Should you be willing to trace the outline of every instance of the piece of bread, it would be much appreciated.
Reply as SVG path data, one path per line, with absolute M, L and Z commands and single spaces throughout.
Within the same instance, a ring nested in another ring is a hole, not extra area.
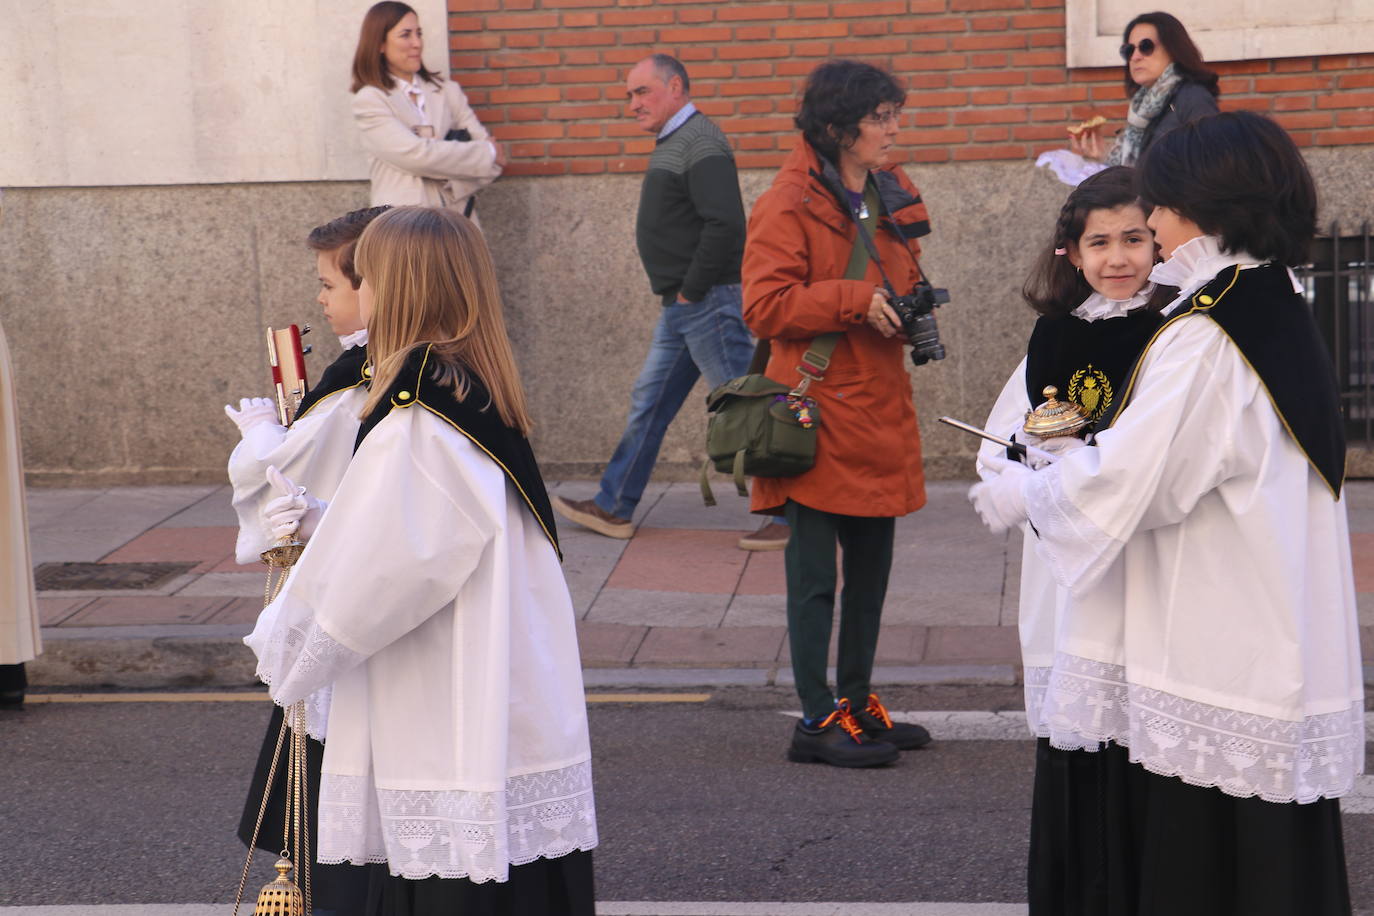
M 1086 131 L 1095 129 L 1105 124 L 1108 120 L 1103 116 L 1098 115 L 1081 122 L 1076 125 L 1071 125 L 1066 128 L 1069 133 L 1076 137 Z

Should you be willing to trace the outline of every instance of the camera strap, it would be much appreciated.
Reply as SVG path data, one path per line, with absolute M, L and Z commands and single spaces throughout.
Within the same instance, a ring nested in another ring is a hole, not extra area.
M 887 275 L 873 239 L 862 221 L 850 206 L 846 205 L 842 207 L 856 225 L 859 237 L 873 262 L 877 265 L 885 286 L 894 299 L 898 294 Z M 871 175 L 865 184 L 865 194 L 867 198 L 869 189 L 873 189 L 873 197 L 877 199 L 878 207 L 883 215 L 896 224 L 895 218 L 883 202 Z M 901 245 L 908 253 L 917 269 L 918 275 L 922 280 L 929 281 L 917 257 L 904 238 Z

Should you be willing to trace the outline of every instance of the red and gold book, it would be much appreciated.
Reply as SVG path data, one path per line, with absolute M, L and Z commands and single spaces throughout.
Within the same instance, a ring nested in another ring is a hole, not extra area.
M 307 324 L 303 329 L 293 323 L 284 329 L 267 328 L 267 347 L 272 374 L 279 421 L 282 426 L 289 426 L 308 388 L 304 356 L 310 349 L 302 346 L 301 337 L 311 329 Z

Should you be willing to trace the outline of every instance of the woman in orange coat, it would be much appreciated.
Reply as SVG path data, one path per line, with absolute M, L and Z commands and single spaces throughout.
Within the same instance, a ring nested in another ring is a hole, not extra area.
M 899 294 L 909 294 L 919 279 L 917 238 L 930 230 L 920 194 L 899 167 L 886 164 L 897 133 L 904 91 L 888 73 L 863 63 L 841 60 L 824 63 L 810 75 L 795 124 L 803 132 L 770 189 L 753 205 L 742 268 L 745 322 L 758 337 L 772 341 L 767 376 L 790 385 L 800 381 L 798 366 L 815 337 L 840 333 L 823 378 L 809 386 L 821 417 L 815 467 L 798 477 L 754 479 L 751 509 L 759 513 L 785 513 L 793 529 L 785 554 L 789 638 L 795 679 L 804 710 L 789 751 L 790 760 L 868 767 L 893 762 L 899 751 L 928 743 L 929 735 L 921 726 L 894 724 L 871 688 L 870 680 L 891 560 L 895 518 L 919 509 L 925 502 L 919 435 L 903 353 L 905 336 L 882 279 L 884 272 Z M 826 666 L 836 587 L 836 542 L 843 552 L 844 589 L 842 594 L 836 693 L 827 684 Z M 882 265 L 875 264 L 858 234 L 856 222 L 864 222 Z

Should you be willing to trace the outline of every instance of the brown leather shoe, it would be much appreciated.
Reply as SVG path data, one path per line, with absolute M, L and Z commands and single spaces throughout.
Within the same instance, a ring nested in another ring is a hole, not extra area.
M 766 551 L 781 550 L 785 548 L 790 536 L 790 526 L 774 521 L 769 521 L 754 533 L 742 537 L 737 544 L 740 549 L 754 551 Z
M 553 507 L 563 517 L 599 534 L 618 539 L 630 539 L 635 531 L 632 521 L 618 517 L 602 509 L 592 500 L 567 500 L 557 495 L 551 495 L 550 500 Z

